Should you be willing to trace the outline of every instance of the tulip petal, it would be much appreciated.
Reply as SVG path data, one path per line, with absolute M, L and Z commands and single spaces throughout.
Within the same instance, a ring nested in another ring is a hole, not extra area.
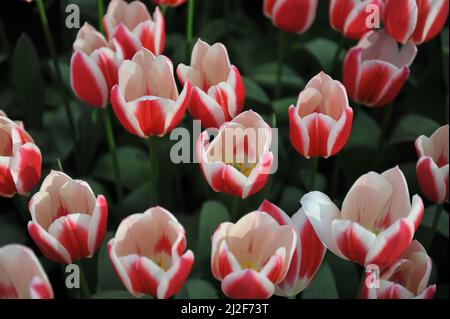
M 17 191 L 20 195 L 24 195 L 31 191 L 34 187 L 39 181 L 41 176 L 41 169 L 42 159 L 41 154 L 39 148 L 35 144 L 31 143 L 26 143 L 20 147 L 15 155 L 12 159 L 10 164 L 11 174 L 16 186 Z
M 446 186 L 446 181 L 440 169 L 435 163 L 432 158 L 428 156 L 425 156 L 420 158 L 417 164 L 416 171 L 417 177 L 421 191 L 427 198 L 438 205 L 443 203 L 446 198 L 447 194 L 448 186 Z
M 236 272 L 234 272 L 229 275 L 223 280 L 221 285 L 223 291 L 227 297 L 235 299 L 268 299 L 273 293 L 275 288 L 273 284 L 270 280 L 263 276 L 252 270 L 247 269 Z
M 407 42 L 410 38 L 414 32 L 417 23 L 418 17 L 418 6 L 416 0 L 406 0 L 402 1 L 394 0 L 385 0 L 384 23 L 387 32 L 395 39 L 403 44 Z
M 121 22 L 116 28 L 112 37 L 112 40 L 118 56 L 119 60 L 128 60 L 132 59 L 133 55 L 141 48 L 141 44 L 137 36 L 132 32 Z
M 107 227 L 108 209 L 107 201 L 103 195 L 99 195 L 96 201 L 95 209 L 94 209 L 90 223 L 88 233 L 88 248 L 91 256 L 100 246 L 104 239 L 106 232 Z
M 194 87 L 192 90 L 190 103 L 189 107 L 189 111 L 192 116 L 196 119 L 201 120 L 202 128 L 210 128 L 212 127 L 217 128 L 221 126 L 225 121 L 225 115 L 222 109 L 218 103 L 214 99 L 197 87 Z
M 169 298 L 177 293 L 181 289 L 188 277 L 192 268 L 194 261 L 194 255 L 191 250 L 188 250 L 179 260 L 175 262 L 173 266 L 163 275 L 157 289 L 157 297 L 160 299 L 165 299 Z
M 46 231 L 38 224 L 32 221 L 28 222 L 28 231 L 30 236 L 39 248 L 44 255 L 49 259 L 56 262 L 69 264 L 73 262 L 67 249 L 57 240 Z
M 5 197 L 11 197 L 17 192 L 14 181 L 9 168 L 10 159 L 11 158 L 7 157 L 0 156 L 0 196 Z

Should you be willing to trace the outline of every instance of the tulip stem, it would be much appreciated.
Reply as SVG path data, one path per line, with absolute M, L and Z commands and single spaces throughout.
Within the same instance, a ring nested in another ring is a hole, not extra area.
M 280 30 L 279 32 L 278 43 L 278 51 L 277 62 L 276 87 L 275 98 L 277 99 L 281 98 L 283 82 L 282 84 L 283 76 L 283 63 L 285 52 L 285 48 L 286 36 L 285 32 L 284 32 Z
M 121 203 L 123 199 L 123 192 L 121 176 L 116 149 L 116 145 L 112 128 L 112 126 L 108 108 L 102 109 L 104 126 L 108 144 L 109 148 L 115 176 L 115 184 L 117 199 Z
M 329 74 L 334 74 L 335 71 L 342 51 L 344 47 L 345 39 L 342 35 L 341 37 L 339 43 L 335 51 L 335 53 L 332 62 L 330 71 L 331 73 Z
M 150 202 L 153 207 L 158 203 L 158 194 L 157 190 L 158 178 L 158 171 L 157 146 L 158 140 L 157 142 L 158 137 L 154 136 L 150 136 L 148 140 L 149 152 L 149 165 L 150 195 Z
M 80 280 L 80 284 L 81 298 L 85 299 L 89 299 L 91 298 L 91 294 L 87 280 L 80 260 L 74 263 L 79 267 Z
M 104 27 L 102 21 L 103 21 L 104 11 L 104 4 L 103 0 L 97 0 L 98 21 L 98 28 L 103 35 L 104 33 Z
M 230 215 L 231 221 L 237 221 L 237 220 L 239 216 L 239 212 L 241 199 L 239 197 L 233 196 L 231 200 Z
M 436 236 L 439 223 L 442 213 L 443 209 L 443 205 L 441 204 L 442 205 L 437 205 L 433 222 L 431 231 L 432 231 L 430 238 L 430 240 L 428 250 L 430 250 L 432 246 L 435 236 Z
M 319 157 L 314 157 L 310 159 L 311 163 L 311 168 L 309 181 L 308 185 L 309 189 L 309 191 L 313 191 L 314 189 L 315 181 L 317 173 L 318 167 Z
M 187 56 L 187 60 L 189 60 L 189 57 L 193 41 L 193 36 L 194 18 L 195 0 L 188 0 L 188 12 L 186 29 L 186 33 L 187 53 L 186 51 Z

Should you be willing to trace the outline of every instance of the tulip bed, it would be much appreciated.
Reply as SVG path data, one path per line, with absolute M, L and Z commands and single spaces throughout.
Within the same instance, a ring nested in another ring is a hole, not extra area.
M 448 131 L 448 20 L 449 1 L 389 0 L 252 0 L 163 0 L 145 1 L 39 0 L 1 2 L 0 8 L 0 156 L 0 298 L 95 298 L 256 299 L 279 298 L 304 299 L 370 299 L 449 298 Z M 237 138 L 228 150 L 226 130 L 255 131 L 257 142 L 247 137 Z M 235 160 L 244 153 L 244 162 Z

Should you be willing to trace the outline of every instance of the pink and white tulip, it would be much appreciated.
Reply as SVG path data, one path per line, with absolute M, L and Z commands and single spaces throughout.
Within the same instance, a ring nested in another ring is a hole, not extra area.
M 410 245 L 397 262 L 381 273 L 378 284 L 378 288 L 368 284 L 373 284 L 366 276 L 366 284 L 362 284 L 362 297 L 366 299 L 432 299 L 436 291 L 436 286 L 432 285 L 428 286 L 432 268 L 432 262 L 425 249 L 419 242 L 415 240 Z
M 366 32 L 373 30 L 367 25 L 372 15 L 378 12 L 373 12 L 372 8 L 378 8 L 379 16 L 380 20 L 384 2 L 381 0 L 330 0 L 329 13 L 330 23 L 333 28 L 347 38 L 356 39 L 360 39 Z
M 271 127 L 262 119 L 260 115 L 251 110 L 242 113 L 235 118 L 230 122 L 226 122 L 221 126 L 215 139 L 211 142 L 208 131 L 202 132 L 197 141 L 197 157 L 199 161 L 201 169 L 209 185 L 217 192 L 223 192 L 241 198 L 245 198 L 258 192 L 264 187 L 267 182 L 273 162 L 273 155 L 270 149 L 272 138 Z
M 267 299 L 274 294 L 276 285 L 282 282 L 288 272 L 295 249 L 297 239 L 294 229 L 289 225 L 281 225 L 271 216 L 264 212 L 256 211 L 243 216 L 236 224 L 228 222 L 222 223 L 213 234 L 212 239 L 211 265 L 213 276 L 221 282 L 222 290 L 227 297 L 235 299 Z
M 103 241 L 106 233 L 108 212 L 107 202 L 104 196 L 100 195 L 96 198 L 91 188 L 86 182 L 79 180 L 74 180 L 62 172 L 52 171 L 44 180 L 39 191 L 30 199 L 29 208 L 32 219 L 28 224 L 28 230 L 31 237 L 44 255 L 49 259 L 56 262 L 69 264 L 86 257 L 92 257 Z
M 42 157 L 39 149 L 35 144 L 31 136 L 24 129 L 22 123 L 11 121 L 3 112 L 0 115 L 0 196 L 5 197 L 11 197 L 16 194 L 25 195 L 31 191 L 40 180 L 41 174 Z
M 312 192 L 305 195 L 301 200 L 303 208 L 318 236 L 330 251 L 343 258 L 364 266 L 374 264 L 383 269 L 394 264 L 411 243 L 413 236 L 419 225 L 422 217 L 424 208 L 422 200 L 418 195 L 413 196 L 411 205 L 407 182 L 399 167 L 395 167 L 380 174 L 372 172 L 362 176 L 356 181 L 344 199 L 341 210 L 324 194 L 319 192 Z
M 118 84 L 113 87 L 111 94 L 111 100 L 114 111 L 118 119 L 127 131 L 141 138 L 147 138 L 150 136 L 162 136 L 169 132 L 180 123 L 185 113 L 189 100 L 191 90 L 191 86 L 189 80 L 185 84 L 183 90 L 180 95 L 174 79 L 172 62 L 166 57 L 161 55 L 156 57 L 153 53 L 144 48 L 136 53 L 132 60 L 123 61 L 119 68 L 118 80 Z
M 120 60 L 131 59 L 135 53 L 143 47 L 149 50 L 157 56 L 163 53 L 165 42 L 165 21 L 163 16 L 160 11 L 159 7 L 156 8 L 152 18 L 145 4 L 140 1 L 133 1 L 128 4 L 122 0 L 112 0 L 109 5 L 106 13 L 103 19 L 103 24 L 109 39 L 114 46 Z
M 189 107 L 189 111 L 194 118 L 200 120 L 203 127 L 208 128 L 212 127 L 216 128 L 220 127 L 223 123 L 229 121 L 241 113 L 244 104 L 245 96 L 245 90 L 242 78 L 238 69 L 233 65 L 230 62 L 226 47 L 220 43 L 216 43 L 211 46 L 205 42 L 199 39 L 193 48 L 190 67 L 180 63 L 177 69 L 177 74 L 179 79 L 182 84 L 189 80 L 193 87 Z
M 153 4 L 154 3 L 157 5 L 159 5 L 171 7 L 176 7 L 186 3 L 188 1 L 186 0 L 153 0 Z
M 419 158 L 416 168 L 417 176 L 422 193 L 431 201 L 439 205 L 445 202 L 449 203 L 449 125 L 445 125 L 437 130 L 430 138 L 422 135 L 417 139 L 415 144 L 417 153 Z
M 395 0 L 385 0 L 384 25 L 386 30 L 393 38 L 402 43 L 410 42 L 417 45 L 421 44 L 430 40 L 439 34 L 444 26 L 447 20 L 449 12 L 449 0 L 405 0 L 401 1 Z
M 379 107 L 384 106 L 390 103 L 397 97 L 409 76 L 410 72 L 409 67 L 415 59 L 417 52 L 417 47 L 410 43 L 406 44 L 400 49 L 394 39 L 382 31 L 372 31 L 366 34 L 356 46 L 349 50 L 344 61 L 343 74 L 343 82 L 351 99 L 356 102 L 363 104 L 369 107 Z
M 276 295 L 288 297 L 295 296 L 307 288 L 315 276 L 322 262 L 326 252 L 326 248 L 317 236 L 314 229 L 305 214 L 302 208 L 290 218 L 286 213 L 277 206 L 266 200 L 260 206 L 258 211 L 264 212 L 270 215 L 277 221 L 279 225 L 286 225 L 290 226 L 295 230 L 297 239 L 293 256 L 289 269 L 284 280 L 276 285 L 275 293 Z
M 117 274 L 128 291 L 136 297 L 140 297 L 146 294 L 162 299 L 166 299 L 174 295 L 181 289 L 189 275 L 194 261 L 194 255 L 191 250 L 185 251 L 187 245 L 184 228 L 170 212 L 160 207 L 154 207 L 141 214 L 135 214 L 127 217 L 121 222 L 114 238 L 109 241 L 108 246 L 109 256 Z
M 274 26 L 286 32 L 297 33 L 303 33 L 307 31 L 314 21 L 317 13 L 318 0 L 264 0 L 263 11 L 266 17 L 272 20 Z
M 322 72 L 310 81 L 302 92 L 300 92 L 296 108 L 293 104 L 289 109 L 290 135 L 291 144 L 301 155 L 307 158 L 316 157 L 323 157 L 327 158 L 339 152 L 346 144 L 351 132 L 353 117 L 353 111 L 349 104 L 346 89 L 339 81 L 334 80 L 326 74 Z
M 109 96 L 112 86 L 117 83 L 118 60 L 114 51 L 109 45 L 103 35 L 86 22 L 78 33 L 75 41 L 73 45 L 73 52 L 70 65 L 70 77 L 72 89 L 77 98 L 86 103 L 92 106 L 100 108 L 105 108 L 109 101 Z
M 16 244 L 7 245 L 0 248 L 0 299 L 53 299 L 53 290 L 45 272 L 33 251 L 27 247 Z

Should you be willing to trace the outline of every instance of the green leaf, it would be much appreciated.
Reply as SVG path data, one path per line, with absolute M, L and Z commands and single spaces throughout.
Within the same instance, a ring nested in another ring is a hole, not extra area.
M 210 283 L 207 281 L 200 279 L 195 278 L 193 279 L 189 279 L 186 283 L 187 297 L 190 299 L 218 299 L 219 297 L 218 293 L 214 286 Z
M 440 217 L 437 229 L 437 232 L 443 236 L 448 239 L 449 237 L 449 216 L 448 212 L 444 209 L 443 209 Z M 437 206 L 435 205 L 429 205 L 425 210 L 422 219 L 421 226 L 427 227 L 427 228 L 431 229 L 432 227 L 435 216 Z
M 324 38 L 317 38 L 305 44 L 306 50 L 310 52 L 319 62 L 323 69 L 331 72 L 334 56 L 338 47 L 337 43 L 331 40 Z
M 448 89 L 449 81 L 449 28 L 447 27 L 442 30 L 441 35 L 442 50 L 443 56 L 443 61 L 444 67 L 443 66 L 444 77 L 446 82 L 446 86 Z
M 279 207 L 283 209 L 287 214 L 291 215 L 295 213 L 300 207 L 300 200 L 301 198 L 304 194 L 304 192 L 298 188 L 293 186 L 287 186 L 284 190 L 282 196 L 280 200 Z
M 267 63 L 257 68 L 253 73 L 251 77 L 258 83 L 261 85 L 273 88 L 277 85 L 277 63 Z M 282 82 L 283 86 L 290 87 L 290 88 L 299 89 L 303 87 L 305 83 L 303 79 L 290 67 L 287 65 L 283 65 L 283 71 Z
M 422 116 L 414 115 L 407 115 L 400 119 L 400 120 L 393 132 L 393 133 L 389 142 L 391 144 L 395 144 L 405 142 L 413 142 L 421 135 L 430 136 L 439 128 L 439 124 L 428 118 Z
M 330 266 L 333 272 L 336 285 L 340 298 L 349 299 L 354 299 L 359 289 L 360 280 L 360 276 L 357 265 L 341 258 L 332 253 L 328 253 L 326 256 L 326 259 Z
M 14 243 L 15 244 L 24 244 L 27 240 L 26 227 L 22 226 L 19 222 L 18 218 L 14 215 L 15 213 L 19 214 L 19 212 L 9 212 L 6 214 L 0 214 L 0 247 L 5 245 Z
M 114 237 L 114 232 L 108 231 L 102 244 L 99 250 L 98 257 L 97 265 L 98 281 L 97 292 L 107 291 L 112 290 L 123 290 L 124 287 L 120 280 L 116 274 L 114 269 L 109 258 L 107 250 L 107 244 L 110 239 Z
M 256 82 L 249 78 L 245 76 L 244 75 L 243 79 L 246 92 L 246 98 L 250 99 L 257 102 L 264 104 L 269 104 L 270 102 L 269 98 L 265 92 Z
M 338 299 L 339 297 L 336 286 L 336 284 L 332 270 L 329 264 L 325 260 L 317 273 L 315 277 L 308 288 L 303 292 L 302 297 L 304 299 Z
M 272 107 L 277 116 L 278 122 L 281 123 L 288 123 L 288 117 L 289 119 L 288 110 L 291 105 L 296 105 L 298 98 L 294 96 L 295 97 L 289 97 L 281 99 L 276 100 L 272 102 Z
M 381 135 L 381 131 L 378 125 L 374 119 L 364 112 L 365 111 L 360 110 L 353 121 L 353 126 L 350 137 L 346 146 L 346 149 L 357 148 L 363 148 L 376 149 L 378 148 L 379 140 Z

